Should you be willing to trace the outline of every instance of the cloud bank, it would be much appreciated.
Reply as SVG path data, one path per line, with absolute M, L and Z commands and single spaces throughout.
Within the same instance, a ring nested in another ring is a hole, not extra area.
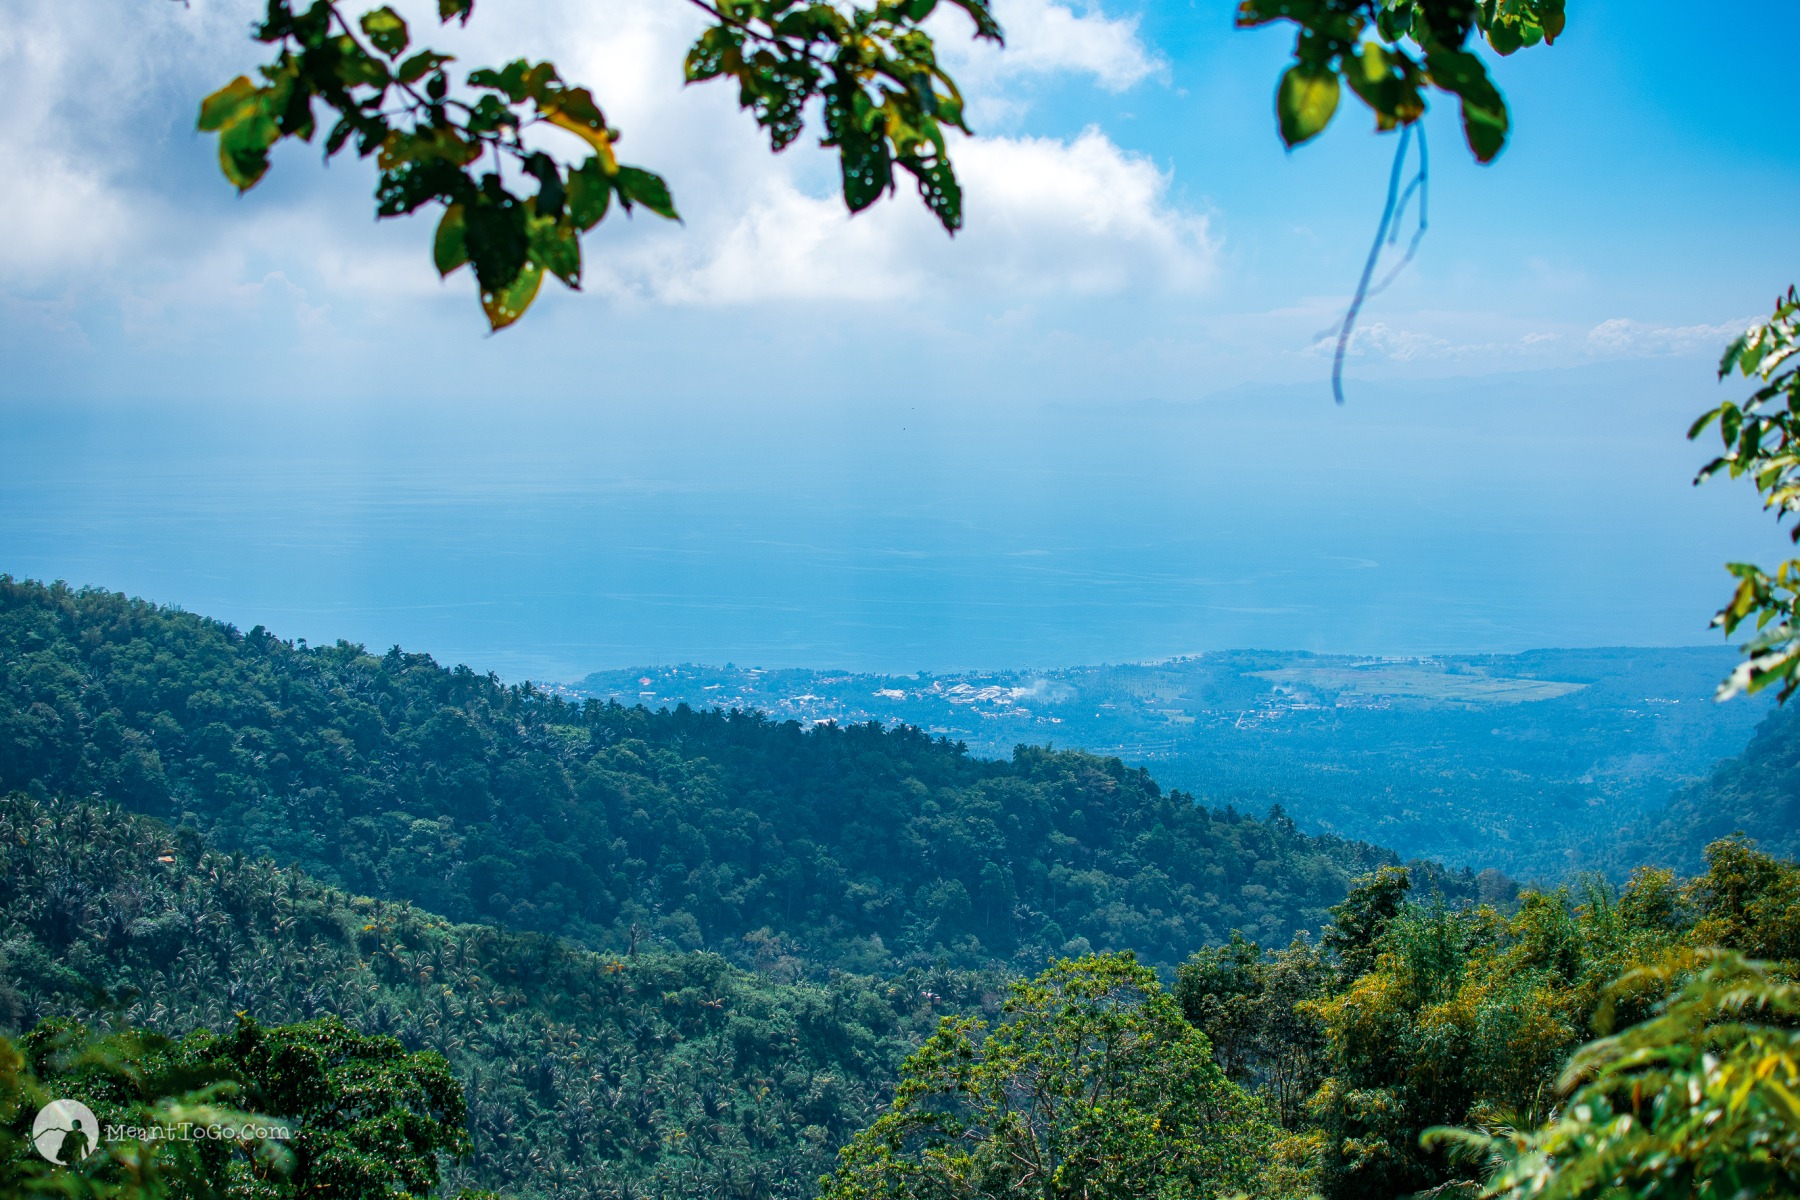
M 1212 276 L 1216 247 L 1205 217 L 1172 199 L 1168 173 L 1093 126 L 1070 138 L 1007 136 L 959 140 L 954 153 L 965 188 L 966 230 L 953 247 L 902 179 L 899 195 L 852 219 L 843 209 L 831 156 L 807 145 L 773 156 L 726 85 L 681 86 L 677 66 L 701 19 L 678 0 L 628 0 L 602 7 L 570 0 L 486 0 L 468 31 L 439 29 L 425 5 L 403 5 L 423 41 L 452 47 L 466 64 L 522 56 L 555 58 L 568 78 L 590 83 L 625 137 L 622 155 L 669 176 L 686 219 L 682 226 L 612 217 L 586 241 L 592 291 L 639 304 L 725 306 L 777 301 L 888 302 L 953 291 L 965 299 L 1198 288 Z M 196 0 L 188 7 L 108 0 L 98 7 L 25 0 L 0 40 L 0 156 L 30 168 L 0 176 L 0 216 L 11 234 L 0 246 L 0 286 L 15 299 L 107 299 L 140 321 L 193 306 L 253 304 L 272 285 L 316 314 L 444 293 L 426 259 L 427 224 L 417 219 L 369 227 L 368 167 L 341 158 L 323 173 L 306 150 L 283 152 L 268 180 L 235 204 L 225 183 L 200 163 L 212 146 L 190 132 L 196 97 L 254 63 L 261 49 L 244 36 L 255 6 L 240 0 Z M 1009 50 L 973 45 L 956 13 L 933 19 L 949 60 L 964 73 L 973 107 L 1017 111 L 1023 82 L 1070 75 L 1111 91 L 1127 90 L 1164 70 L 1131 21 L 1044 0 L 1002 0 Z

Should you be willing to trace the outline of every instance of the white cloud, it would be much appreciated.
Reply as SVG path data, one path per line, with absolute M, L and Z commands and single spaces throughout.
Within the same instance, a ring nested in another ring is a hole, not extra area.
M 960 73 L 968 73 L 978 83 L 1030 75 L 1063 74 L 1088 75 L 1105 90 L 1121 92 L 1151 77 L 1167 77 L 1167 63 L 1140 39 L 1137 17 L 1114 18 L 1093 7 L 1080 12 L 1049 0 L 995 0 L 994 11 L 1006 34 L 1005 50 L 963 40 L 953 25 L 933 23 L 945 60 Z M 954 23 L 962 19 L 953 13 L 946 19 Z
M 953 243 L 910 195 L 910 179 L 902 180 L 900 199 L 851 218 L 836 197 L 807 196 L 789 178 L 775 177 L 737 216 L 711 229 L 665 234 L 636 248 L 607 270 L 611 288 L 677 303 L 730 304 L 766 298 L 871 301 L 917 296 L 950 286 L 964 294 L 1107 294 L 1134 288 L 1193 290 L 1211 279 L 1216 251 L 1206 219 L 1170 205 L 1167 177 L 1145 158 L 1128 154 L 1092 127 L 1071 141 L 1045 138 L 995 138 L 964 141 L 955 154 L 965 189 L 966 226 Z
M 1725 344 L 1754 322 L 1747 317 L 1715 324 L 1701 324 L 1674 327 L 1651 325 L 1625 318 L 1615 318 L 1604 321 L 1589 330 L 1585 339 L 1587 348 L 1593 353 L 1639 357 L 1693 352 L 1699 350 L 1722 350 Z
M 805 144 L 776 157 L 726 84 L 683 87 L 678 66 L 701 18 L 680 0 L 620 0 L 604 9 L 574 0 L 486 0 L 468 30 L 438 28 L 425 2 L 403 0 L 422 37 L 472 63 L 518 56 L 555 58 L 568 78 L 591 84 L 613 123 L 625 129 L 622 156 L 668 175 L 687 224 L 613 217 L 586 241 L 592 291 L 656 303 L 726 305 L 774 298 L 878 302 L 954 288 L 961 294 L 1109 293 L 1131 288 L 1193 288 L 1209 279 L 1215 254 L 1206 219 L 1171 200 L 1168 175 L 1092 128 L 1072 139 L 1009 137 L 960 140 L 954 154 L 966 191 L 966 230 L 951 243 L 902 177 L 898 195 L 853 219 L 843 210 L 832 155 Z M 192 7 L 109 0 L 101 13 L 44 0 L 20 0 L 25 12 L 0 32 L 0 156 L 29 168 L 0 176 L 0 218 L 14 234 L 0 249 L 0 289 L 49 288 L 108 300 L 139 330 L 198 306 L 243 306 L 275 287 L 315 315 L 469 289 L 465 278 L 440 286 L 428 263 L 426 221 L 369 222 L 366 165 L 343 158 L 322 174 L 313 151 L 284 152 L 267 181 L 235 204 L 221 177 L 189 167 L 198 156 L 189 123 L 197 96 L 256 63 L 263 50 L 244 36 L 255 6 L 244 0 L 194 0 Z M 1083 73 L 1107 89 L 1124 89 L 1163 69 L 1129 20 L 1042 0 L 1001 0 L 1011 46 L 1003 52 L 970 47 L 966 20 L 939 31 L 947 57 L 964 65 L 972 101 L 1015 104 L 1005 89 L 1027 78 Z M 167 166 L 175 138 L 186 144 L 180 173 Z
M 1419 311 L 1400 316 L 1363 320 L 1350 337 L 1346 352 L 1348 358 L 1369 362 L 1419 363 L 1436 362 L 1497 369 L 1579 363 L 1597 358 L 1642 358 L 1695 353 L 1715 353 L 1750 323 L 1750 318 L 1681 326 L 1654 325 L 1626 318 L 1613 318 L 1589 327 L 1493 313 L 1450 311 Z M 1336 330 L 1313 338 L 1303 354 L 1328 358 L 1336 351 Z M 1316 301 L 1300 311 L 1312 315 L 1329 302 Z
M 1404 362 L 1425 358 L 1442 357 L 1466 354 L 1473 350 L 1492 350 L 1492 342 L 1476 346 L 1456 346 L 1444 338 L 1411 330 L 1393 328 L 1385 322 L 1371 322 L 1357 327 L 1351 334 L 1346 349 L 1346 354 L 1353 357 L 1366 355 Z M 1312 348 L 1315 353 L 1326 354 L 1335 352 L 1336 338 L 1318 340 Z
M 88 146 L 71 146 L 68 110 L 81 102 L 83 77 L 99 45 L 40 11 L 10 16 L 0 26 L 0 75 L 5 103 L 0 105 L 0 151 L 14 166 L 0 186 L 0 226 L 7 234 L 0 242 L 0 280 L 13 285 L 37 285 L 66 271 L 105 261 L 116 246 L 130 236 L 130 211 L 108 177 L 108 156 L 81 153 L 99 139 L 85 137 Z
M 799 190 L 790 179 L 778 177 L 765 181 L 764 189 L 733 222 L 679 235 L 665 235 L 639 247 L 618 262 L 602 268 L 605 286 L 615 291 L 673 303 L 731 304 L 768 299 L 871 301 L 895 299 L 918 288 L 916 267 L 896 260 L 897 239 L 892 222 L 879 213 L 859 221 L 848 218 L 839 199 L 811 196 Z
M 112 189 L 97 173 L 51 148 L 44 148 L 29 173 L 23 173 L 0 190 L 0 225 L 7 233 L 0 240 L 0 281 L 32 288 L 51 283 L 68 271 L 112 262 L 121 246 L 131 241 L 136 219 L 127 199 Z
M 835 156 L 812 146 L 816 129 L 782 155 L 770 156 L 762 134 L 725 84 L 682 87 L 673 68 L 701 26 L 690 7 L 667 0 L 626 0 L 599 15 L 587 8 L 546 16 L 544 4 L 511 0 L 485 9 L 489 43 L 504 28 L 508 53 L 517 53 L 520 30 L 536 31 L 570 76 L 593 82 L 611 118 L 626 131 L 621 153 L 668 174 L 687 224 L 672 228 L 648 216 L 611 226 L 589 241 L 590 289 L 654 302 L 717 305 L 773 299 L 881 302 L 950 287 L 989 293 L 1029 290 L 1091 294 L 1137 286 L 1190 288 L 1209 278 L 1215 253 L 1204 216 L 1180 210 L 1169 198 L 1169 179 L 1147 160 L 1127 153 L 1094 128 L 1070 140 L 1017 137 L 958 138 L 952 152 L 965 192 L 965 228 L 952 242 L 923 208 L 910 177 L 899 171 L 896 194 L 852 218 L 839 197 Z M 931 23 L 941 52 L 974 103 L 1014 103 L 1004 90 L 1025 77 L 1081 73 L 1116 91 L 1163 69 L 1136 34 L 1136 22 L 1040 0 L 1001 0 L 997 12 L 1009 35 L 1005 51 L 972 40 L 968 18 L 945 5 Z

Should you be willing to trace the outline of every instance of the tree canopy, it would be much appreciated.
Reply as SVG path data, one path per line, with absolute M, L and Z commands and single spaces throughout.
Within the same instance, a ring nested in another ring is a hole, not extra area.
M 348 644 L 312 648 L 107 593 L 0 580 L 0 785 L 47 797 L 101 794 L 190 830 L 215 848 L 268 856 L 360 893 L 415 902 L 446 916 L 568 936 L 597 949 L 624 949 L 641 940 L 751 959 L 772 943 L 818 966 L 871 970 L 902 962 L 1015 960 L 1034 969 L 1054 955 L 1129 947 L 1167 963 L 1238 928 L 1273 942 L 1321 923 L 1352 877 L 1393 858 L 1368 844 L 1300 833 L 1292 821 L 1206 807 L 1114 759 L 1021 746 L 1009 762 L 986 761 L 913 728 L 801 726 L 746 712 L 651 711 L 564 698 L 394 649 L 382 655 Z
M 290 1197 L 329 1196 L 337 1200 L 411 1200 L 431 1194 L 440 1183 L 440 1156 L 462 1154 L 468 1149 L 463 1091 L 440 1055 L 408 1052 L 393 1038 L 360 1035 L 336 1017 L 271 1029 L 241 1015 L 227 1034 L 198 1030 L 178 1039 L 123 1027 L 99 1038 L 67 1018 L 46 1019 L 13 1045 L 0 1038 L 0 1173 L 9 1194 L 47 1193 L 79 1200 L 286 1200 Z M 77 1101 L 91 1110 L 99 1128 L 82 1131 L 84 1155 L 70 1152 L 53 1168 L 30 1139 L 13 1133 L 53 1099 Z
M 94 802 L 45 803 L 0 796 L 0 1034 L 74 1020 L 122 1035 L 155 1051 L 155 1061 L 197 1061 L 178 1046 L 236 1049 L 247 1014 L 265 1047 L 316 1035 L 319 1046 L 405 1047 L 413 1057 L 305 1056 L 296 1065 L 322 1070 L 320 1088 L 342 1112 L 318 1121 L 257 1090 L 263 1076 L 234 1075 L 242 1089 L 207 1102 L 304 1120 L 310 1131 L 295 1149 L 361 1138 L 359 1120 L 404 1132 L 378 1110 L 339 1102 L 359 1071 L 384 1088 L 418 1065 L 422 1087 L 447 1065 L 464 1112 L 450 1123 L 467 1135 L 467 1159 L 441 1155 L 440 1192 L 496 1189 L 517 1200 L 687 1200 L 700 1195 L 805 1200 L 843 1142 L 879 1114 L 903 1060 L 944 1014 L 983 1011 L 1005 987 L 1002 974 L 932 965 L 875 977 L 836 971 L 814 982 L 775 943 L 744 970 L 711 953 L 595 953 L 543 935 L 452 923 L 410 905 L 353 896 L 265 860 L 212 852 L 156 821 Z M 79 1073 L 88 1042 L 46 1035 L 54 1067 Z M 96 1113 L 129 1097 L 81 1091 Z M 394 1155 L 394 1168 L 415 1175 L 419 1160 Z M 279 1062 L 286 1051 L 244 1057 L 251 1065 Z M 214 1072 L 182 1086 L 207 1086 L 226 1077 Z
M 1643 1200 L 1681 1200 L 1696 1196 L 1791 1196 L 1800 1177 L 1800 1067 L 1800 988 L 1768 965 L 1725 950 L 1675 956 L 1665 964 L 1642 968 L 1620 980 L 1615 989 L 1674 986 L 1674 993 L 1642 1023 L 1584 1046 L 1569 1060 L 1559 1082 L 1565 1095 L 1558 1115 L 1537 1130 L 1487 1133 L 1442 1129 L 1429 1132 L 1427 1141 L 1493 1167 L 1480 1195 L 1498 1200 L 1599 1200 L 1624 1194 Z
M 1212 813 L 1106 761 L 1033 750 L 994 764 L 909 732 L 793 728 L 720 715 L 576 705 L 402 654 L 303 647 L 109 594 L 0 583 L 0 773 L 31 791 L 0 802 L 0 1027 L 24 1031 L 46 1018 L 141 1030 L 194 1070 L 193 1086 L 234 1085 L 192 1101 L 293 1116 L 272 1070 L 294 1053 L 319 1088 L 391 1074 L 393 1104 L 308 1118 L 339 1142 L 296 1143 L 322 1168 L 371 1138 L 424 1136 L 466 1104 L 469 1165 L 437 1145 L 439 1186 L 502 1186 L 521 1197 L 746 1195 L 802 1200 L 846 1143 L 832 1187 L 847 1198 L 933 1196 L 952 1186 L 1006 1192 L 1026 1173 L 1057 1195 L 1320 1194 L 1330 1200 L 1503 1185 L 1487 1168 L 1556 1169 L 1580 1146 L 1621 1144 L 1623 1103 L 1644 1073 L 1608 1076 L 1611 1109 L 1568 1107 L 1570 1055 L 1616 1028 L 1690 1072 L 1673 1083 L 1752 1140 L 1786 1119 L 1765 1087 L 1749 1109 L 1712 1110 L 1777 1050 L 1787 999 L 1759 1000 L 1743 1039 L 1673 999 L 1723 949 L 1773 966 L 1744 968 L 1726 990 L 1786 984 L 1800 953 L 1800 869 L 1732 838 L 1714 844 L 1698 878 L 1642 870 L 1621 890 L 1596 879 L 1521 894 L 1430 870 L 1373 858 L 1346 897 L 1347 844 L 1305 839 L 1285 823 Z M 1017 888 L 1012 916 L 1080 930 L 1044 975 L 1009 989 L 1005 974 L 1053 951 L 1043 927 L 1006 958 L 977 910 L 994 867 L 1028 881 L 1043 863 L 1043 883 Z M 998 856 L 954 861 L 833 825 L 834 813 L 890 812 L 920 847 L 974 847 Z M 893 895 L 897 954 L 845 927 L 872 895 Z M 691 863 L 734 868 L 737 911 L 695 906 Z M 374 885 L 388 898 L 357 897 L 255 854 L 272 850 Z M 619 903 L 625 924 L 584 917 L 589 896 L 537 868 L 593 871 L 593 904 Z M 458 925 L 411 904 L 428 889 L 491 925 Z M 1172 995 L 1125 950 L 1137 945 L 1170 967 L 1185 948 Z M 398 1177 L 357 1174 L 398 1198 L 430 1183 L 410 1166 Z M 121 795 L 173 824 L 52 791 Z M 1330 919 L 1317 940 L 1280 915 L 1315 905 Z M 1781 759 L 1786 740 L 1767 739 L 1728 780 Z M 1190 889 L 1159 908 L 1152 869 Z M 273 1172 L 278 1164 L 239 1155 L 218 1169 Z M 1238 872 L 1236 890 L 1211 892 L 1213 868 Z M 685 946 L 712 937 L 742 965 Z M 908 1074 L 899 1062 L 946 1015 Z M 408 1143 L 386 1157 L 423 1162 L 426 1142 Z M 573 783 L 594 770 L 607 788 L 589 794 Z M 1727 1140 L 1692 1168 L 1713 1172 Z
M 1051 1200 L 1123 1196 L 1163 1199 L 1230 1193 L 1264 1185 L 1263 1160 L 1276 1130 L 1257 1103 L 1222 1075 L 1205 1037 L 1186 1021 L 1150 970 L 1125 953 L 1059 962 L 1033 980 L 1015 983 L 994 1029 L 973 1018 L 948 1020 L 907 1062 L 892 1108 L 842 1151 L 839 1169 L 823 1185 L 822 1200 L 959 1200 L 1027 1194 Z
M 1604 1195 L 1624 1177 L 1606 1174 L 1630 1162 L 1647 1189 L 1660 1170 L 1654 1156 L 1667 1151 L 1668 1187 L 1721 1174 L 1730 1146 L 1770 1145 L 1776 1174 L 1800 1183 L 1782 1147 L 1800 1136 L 1800 1109 L 1779 1109 L 1788 1034 L 1747 1026 L 1789 1024 L 1793 965 L 1800 960 L 1800 867 L 1762 853 L 1739 838 L 1711 846 L 1704 873 L 1685 881 L 1666 870 L 1642 869 L 1620 890 L 1597 878 L 1554 889 L 1527 890 L 1512 904 L 1456 905 L 1421 888 L 1415 895 L 1397 870 L 1365 877 L 1344 901 L 1318 951 L 1302 940 L 1273 955 L 1245 941 L 1200 951 L 1180 971 L 1176 995 L 1189 1019 L 1206 1033 L 1223 1068 L 1272 1105 L 1286 1132 L 1272 1147 L 1273 1161 L 1299 1173 L 1326 1200 L 1423 1195 Z M 1743 1091 L 1751 1076 L 1774 1081 L 1753 1097 Z M 1675 1189 L 1631 1195 L 1707 1195 Z

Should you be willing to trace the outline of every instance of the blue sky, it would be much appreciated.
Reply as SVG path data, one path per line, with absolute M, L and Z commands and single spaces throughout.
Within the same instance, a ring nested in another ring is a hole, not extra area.
M 1412 269 L 1366 309 L 1345 410 L 1329 404 L 1324 330 L 1345 301 L 1379 212 L 1391 148 L 1353 104 L 1318 143 L 1288 154 L 1276 142 L 1269 100 L 1291 35 L 1231 30 L 1231 5 L 1002 3 L 1010 49 L 968 52 L 953 20 L 941 28 L 982 136 L 958 149 L 969 191 L 968 230 L 949 243 L 906 196 L 851 221 L 834 206 L 830 159 L 811 149 L 771 158 L 723 88 L 681 89 L 675 69 L 693 21 L 677 0 L 486 0 L 467 38 L 467 55 L 546 54 L 596 89 L 633 158 L 668 175 L 687 223 L 609 222 L 588 240 L 589 291 L 548 296 L 518 329 L 487 337 L 466 279 L 435 280 L 424 222 L 372 222 L 365 166 L 288 152 L 263 187 L 234 199 L 190 124 L 195 97 L 254 63 L 250 3 L 14 0 L 0 46 L 0 212 L 12 234 L 0 249 L 1 571 L 106 585 L 294 634 L 404 643 L 514 673 L 560 676 L 657 657 L 932 668 L 1141 657 L 1244 644 L 1378 652 L 1703 640 L 1724 560 L 1783 548 L 1747 492 L 1686 486 L 1699 454 L 1680 440 L 1687 418 L 1712 401 L 1716 348 L 1796 274 L 1800 141 L 1782 93 L 1800 10 L 1774 2 L 1711 8 L 1703 34 L 1686 4 L 1574 3 L 1564 39 L 1496 65 L 1514 114 L 1515 142 L 1491 168 L 1472 164 L 1448 109 L 1431 116 L 1432 228 Z

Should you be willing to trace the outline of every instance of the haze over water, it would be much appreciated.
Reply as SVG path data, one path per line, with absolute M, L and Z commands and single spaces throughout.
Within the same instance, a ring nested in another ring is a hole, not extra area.
M 1680 434 L 1714 390 L 1698 357 L 1486 380 L 1353 385 L 1348 407 L 1334 409 L 1324 387 L 1240 390 L 1180 405 L 1127 396 L 1084 404 L 903 400 L 771 405 L 592 402 L 241 407 L 9 404 L 0 452 L 0 572 L 105 586 L 290 636 L 401 645 L 514 678 L 569 679 L 602 667 L 682 661 L 906 671 L 1137 660 L 1239 646 L 1387 654 L 1589 645 L 1712 643 L 1705 621 L 1724 595 L 1726 559 L 1779 554 L 1782 545 L 1741 488 L 1688 486 L 1700 454 Z
M 1727 339 L 1763 313 L 1799 252 L 1800 133 L 1744 114 L 1784 111 L 1800 9 L 1765 2 L 1737 15 L 1756 38 L 1694 38 L 1691 5 L 1589 0 L 1556 45 L 1495 62 L 1516 135 L 1491 167 L 1472 160 L 1453 103 L 1432 104 L 1430 230 L 1413 262 L 1367 305 L 1350 353 L 1349 406 L 1329 403 L 1329 338 L 1367 255 L 1395 149 L 1355 104 L 1319 139 L 1289 153 L 1276 135 L 1270 96 L 1294 46 L 1289 29 L 1235 30 L 1233 5 L 996 0 L 1010 49 L 974 45 L 954 20 L 940 42 L 980 136 L 956 143 L 968 221 L 951 241 L 908 191 L 849 218 L 834 155 L 804 139 L 779 156 L 724 86 L 686 87 L 680 67 L 700 10 L 662 0 L 489 2 L 470 31 L 434 29 L 464 61 L 550 56 L 595 93 L 679 199 L 683 223 L 610 218 L 584 242 L 585 290 L 548 289 L 525 322 L 490 338 L 466 273 L 440 281 L 430 259 L 431 218 L 372 221 L 373 164 L 286 146 L 263 184 L 241 197 L 219 175 L 214 139 L 194 133 L 195 101 L 259 61 L 241 3 L 22 2 L 14 22 L 34 35 L 0 42 L 1 138 L 20 167 L 0 180 L 0 483 L 0 573 L 101 585 L 291 636 L 413 647 L 515 678 L 573 679 L 598 668 L 686 660 L 907 671 L 1137 660 L 1235 646 L 1380 653 L 1709 642 L 1729 559 L 1777 560 L 1788 548 L 1743 483 L 1688 486 L 1705 454 L 1681 435 L 1720 394 L 1710 370 Z

